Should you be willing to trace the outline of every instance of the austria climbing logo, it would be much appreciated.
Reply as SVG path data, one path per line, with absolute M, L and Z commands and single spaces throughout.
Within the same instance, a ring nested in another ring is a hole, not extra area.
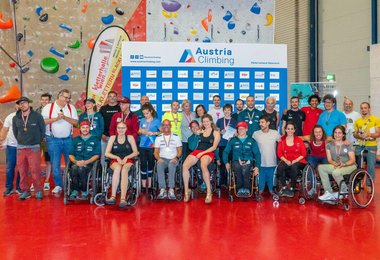
M 179 62 L 182 63 L 196 63 L 193 55 L 190 49 L 185 49 L 181 57 Z

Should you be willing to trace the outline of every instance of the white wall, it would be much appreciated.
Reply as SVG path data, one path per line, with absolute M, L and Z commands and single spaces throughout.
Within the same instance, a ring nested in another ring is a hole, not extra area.
M 319 70 L 320 74 L 319 81 L 323 81 L 323 77 L 328 73 L 334 73 L 336 77 L 338 92 L 338 107 L 342 109 L 343 97 L 347 96 L 354 100 L 355 110 L 359 110 L 359 104 L 363 101 L 369 101 L 370 86 L 369 67 L 369 53 L 366 48 L 371 44 L 371 8 L 370 1 L 344 0 L 319 0 Z

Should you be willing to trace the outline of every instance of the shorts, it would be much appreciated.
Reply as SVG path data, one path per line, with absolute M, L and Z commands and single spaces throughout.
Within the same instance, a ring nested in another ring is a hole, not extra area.
M 202 158 L 204 156 L 209 156 L 213 162 L 213 159 L 214 161 L 215 156 L 214 152 L 209 152 L 204 154 L 200 157 Z M 194 150 L 194 151 L 189 154 L 191 155 L 196 156 L 200 153 L 205 151 L 199 150 Z
M 112 159 L 110 163 L 111 166 L 113 163 L 118 163 L 116 159 Z M 133 164 L 134 162 L 134 160 L 133 159 L 129 159 L 128 158 L 127 163 L 129 163 Z

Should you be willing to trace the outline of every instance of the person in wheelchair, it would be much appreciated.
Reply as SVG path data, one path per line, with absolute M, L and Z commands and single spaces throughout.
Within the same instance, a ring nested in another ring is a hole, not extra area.
M 327 156 L 328 164 L 322 164 L 318 166 L 318 170 L 325 193 L 317 198 L 322 201 L 334 200 L 338 199 L 338 192 L 333 192 L 329 178 L 331 174 L 338 185 L 343 184 L 340 188 L 340 193 L 347 193 L 347 185 L 343 182 L 344 178 L 343 176 L 351 173 L 357 168 L 355 160 L 355 152 L 354 148 L 352 144 L 346 144 L 346 130 L 344 126 L 340 125 L 333 128 L 333 140 L 326 145 L 326 152 Z
M 327 137 L 325 132 L 321 125 L 315 125 L 312 130 L 310 137 L 310 153 L 307 157 L 307 160 L 311 166 L 315 169 L 316 169 L 319 164 L 326 164 L 328 163 L 326 155 L 326 141 Z
M 181 157 L 182 153 L 182 143 L 180 138 L 175 134 L 171 133 L 171 124 L 170 120 L 165 119 L 162 123 L 162 129 L 163 133 L 158 136 L 155 141 L 154 148 L 154 156 L 157 161 L 157 174 L 160 192 L 157 198 L 160 199 L 164 199 L 167 197 L 172 200 L 177 199 L 174 192 L 175 184 L 175 178 L 176 168 L 179 162 L 179 158 Z M 168 182 L 169 190 L 168 193 L 166 189 L 165 176 L 165 169 L 168 168 Z
M 71 168 L 72 190 L 70 195 L 70 199 L 75 199 L 79 196 L 78 191 L 81 190 L 81 199 L 87 199 L 87 183 L 88 175 L 92 168 L 93 163 L 100 158 L 101 148 L 100 139 L 96 136 L 90 134 L 90 122 L 87 120 L 80 122 L 80 135 L 73 139 L 72 145 L 69 154 L 69 159 L 72 164 Z
M 126 195 L 128 188 L 128 177 L 129 171 L 134 163 L 133 158 L 139 154 L 137 148 L 135 140 L 133 135 L 126 135 L 127 127 L 125 123 L 122 121 L 117 124 L 117 135 L 111 136 L 107 144 L 105 156 L 111 159 L 110 167 L 113 171 L 112 182 L 112 188 L 111 197 L 105 201 L 107 205 L 112 205 L 116 204 L 116 192 L 120 182 L 121 182 L 120 187 L 121 191 L 119 207 L 123 208 L 127 206 Z
M 304 143 L 302 139 L 295 135 L 296 125 L 292 121 L 288 121 L 285 126 L 285 135 L 281 139 L 278 145 L 277 150 L 277 155 L 280 160 L 280 162 L 277 167 L 277 176 L 281 184 L 281 189 L 279 192 L 279 196 L 284 197 L 294 197 L 294 192 L 296 185 L 297 179 L 297 175 L 302 171 L 306 164 L 306 148 Z M 290 176 L 291 182 L 290 188 L 287 187 L 286 180 L 286 176 L 288 172 Z
M 199 136 L 199 142 L 196 148 L 185 160 L 183 166 L 183 170 L 184 192 L 185 190 L 184 198 L 184 202 L 188 202 L 190 198 L 191 192 L 189 188 L 190 168 L 194 165 L 199 161 L 201 162 L 201 167 L 203 179 L 206 185 L 207 194 L 206 196 L 205 203 L 208 204 L 212 202 L 212 193 L 210 179 L 210 173 L 208 167 L 209 164 L 213 161 L 215 156 L 214 152 L 217 148 L 220 140 L 220 135 L 218 131 L 215 131 L 216 128 L 213 122 L 211 115 L 207 114 L 202 116 L 202 129 Z
M 244 121 L 242 121 L 237 124 L 237 128 L 238 134 L 229 140 L 225 149 L 223 153 L 223 161 L 228 162 L 225 164 L 227 172 L 231 170 L 231 165 L 228 161 L 228 157 L 229 153 L 233 150 L 232 157 L 232 169 L 235 173 L 237 180 L 237 196 L 248 196 L 250 193 L 250 189 L 251 185 L 250 181 L 251 175 L 251 170 L 253 167 L 253 173 L 255 176 L 259 173 L 259 169 L 261 165 L 261 156 L 257 142 L 251 137 L 247 136 L 248 124 Z

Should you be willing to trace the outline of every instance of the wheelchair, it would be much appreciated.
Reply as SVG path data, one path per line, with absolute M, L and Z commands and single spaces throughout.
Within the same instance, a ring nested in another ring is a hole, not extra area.
M 183 190 L 182 167 L 182 161 L 181 159 L 176 167 L 175 178 L 175 186 L 174 191 L 176 195 L 176 199 L 177 201 L 181 201 L 183 197 Z M 156 160 L 154 167 L 154 169 L 152 175 L 151 192 L 150 190 L 149 199 L 152 200 L 158 200 L 157 196 L 158 196 L 160 189 L 159 190 L 158 179 L 157 166 L 157 162 Z M 165 171 L 165 181 L 167 187 L 168 185 L 168 168 L 166 168 Z
M 94 199 L 97 193 L 100 189 L 100 185 L 102 168 L 99 160 L 98 160 L 93 163 L 91 171 L 88 173 L 87 182 L 86 187 L 87 185 L 86 193 L 87 191 L 87 199 L 89 196 L 90 200 L 91 205 L 92 204 L 94 203 Z M 70 201 L 78 200 L 82 200 L 84 199 L 77 198 L 73 198 L 70 196 L 72 191 L 72 177 L 70 173 L 72 168 L 73 164 L 72 162 L 69 162 L 66 166 L 64 173 L 63 180 L 63 190 L 64 204 L 67 205 L 69 200 Z
M 333 191 L 338 192 L 338 198 L 335 200 L 327 200 L 323 201 L 319 200 L 322 204 L 327 204 L 334 205 L 340 207 L 346 211 L 350 210 L 351 206 L 355 206 L 357 208 L 366 208 L 372 201 L 374 197 L 374 183 L 372 178 L 368 172 L 365 168 L 367 150 L 363 150 L 360 155 L 359 167 L 350 174 L 343 175 L 343 179 L 338 185 L 332 177 L 332 175 L 330 180 L 332 185 Z M 347 185 L 347 189 L 341 187 L 343 183 Z M 319 192 L 321 194 L 322 187 Z
M 198 161 L 195 165 L 190 168 L 190 172 L 189 187 L 191 190 L 191 194 L 190 198 L 193 199 L 195 198 L 195 191 L 196 191 L 201 194 L 206 194 L 207 190 L 204 188 L 202 188 L 203 179 L 202 174 L 200 163 L 200 161 Z M 219 199 L 220 197 L 221 199 L 220 177 L 220 173 L 216 163 L 214 159 L 208 166 L 208 169 L 210 173 L 210 179 L 211 189 L 212 193 L 216 193 Z
M 239 195 L 237 192 L 236 185 L 237 179 L 235 173 L 232 169 L 232 163 L 230 163 L 231 167 L 227 174 L 227 185 L 228 193 L 227 195 L 230 202 L 234 202 L 234 197 L 239 198 L 250 198 L 255 197 L 256 201 L 260 202 L 264 200 L 263 199 L 262 197 L 259 193 L 259 175 L 254 175 L 253 172 L 253 166 L 249 165 L 243 166 L 241 167 L 249 167 L 249 169 L 245 169 L 250 171 L 250 190 L 249 194 L 245 195 Z
M 128 185 L 127 194 L 126 198 L 128 206 L 134 206 L 137 202 L 138 197 L 141 195 L 141 182 L 140 163 L 139 158 L 134 158 L 134 163 L 130 169 L 128 176 Z M 106 162 L 103 168 L 100 180 L 99 179 L 100 187 L 99 192 L 95 195 L 94 200 L 95 205 L 100 206 L 104 206 L 107 198 L 109 194 L 112 187 L 112 179 L 113 171 L 110 167 L 111 160 L 107 159 L 106 158 Z
M 296 185 L 294 192 L 298 194 L 298 200 L 299 204 L 304 205 L 306 200 L 310 200 L 315 199 L 317 194 L 318 194 L 317 189 L 317 179 L 316 174 L 312 166 L 308 162 L 303 169 L 297 174 Z M 279 192 L 282 188 L 281 184 L 277 176 L 277 169 L 280 163 L 276 166 L 273 181 L 273 185 L 274 193 L 272 196 L 274 207 L 278 207 L 280 202 L 280 198 L 287 199 L 284 197 L 280 197 Z M 289 176 L 286 176 L 286 185 L 290 185 L 290 180 Z

